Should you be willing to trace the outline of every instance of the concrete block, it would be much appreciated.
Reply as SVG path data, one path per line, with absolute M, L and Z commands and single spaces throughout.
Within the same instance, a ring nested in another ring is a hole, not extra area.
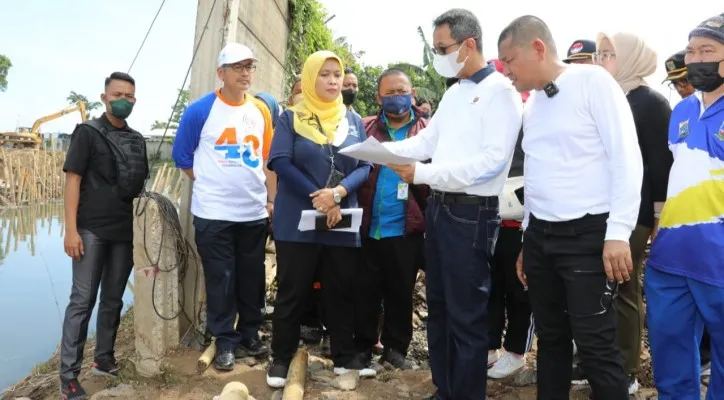
M 168 351 L 178 347 L 180 335 L 178 315 L 180 314 L 179 297 L 179 262 L 176 251 L 170 223 L 162 219 L 158 206 L 154 201 L 144 198 L 135 200 L 135 209 L 139 211 L 134 218 L 134 324 L 136 357 L 135 362 L 137 371 L 143 376 L 152 377 L 161 373 L 161 361 Z

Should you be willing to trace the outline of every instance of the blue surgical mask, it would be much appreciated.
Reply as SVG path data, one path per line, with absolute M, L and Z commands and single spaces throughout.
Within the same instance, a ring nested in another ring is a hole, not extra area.
M 381 106 L 383 111 L 390 114 L 395 115 L 400 115 L 404 114 L 410 110 L 412 103 L 412 93 L 403 95 L 383 96 L 381 98 Z

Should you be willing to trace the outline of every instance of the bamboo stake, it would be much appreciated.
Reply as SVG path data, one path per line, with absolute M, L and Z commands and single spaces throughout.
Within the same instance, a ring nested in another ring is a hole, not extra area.
M 306 347 L 302 347 L 297 352 L 291 361 L 282 397 L 285 400 L 302 400 L 304 396 L 304 391 L 308 359 L 308 352 Z

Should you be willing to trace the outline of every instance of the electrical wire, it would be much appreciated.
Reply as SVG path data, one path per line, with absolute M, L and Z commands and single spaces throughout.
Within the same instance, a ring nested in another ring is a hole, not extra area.
M 143 245 L 146 258 L 151 262 L 150 267 L 154 268 L 151 298 L 154 311 L 157 316 L 163 320 L 173 320 L 183 314 L 191 324 L 197 334 L 197 339 L 204 338 L 204 342 L 199 341 L 200 345 L 205 345 L 211 339 L 209 335 L 199 329 L 203 308 L 196 309 L 196 302 L 192 313 L 193 319 L 184 307 L 183 300 L 186 289 L 184 285 L 186 275 L 190 263 L 195 261 L 196 275 L 194 279 L 193 298 L 197 299 L 199 274 L 201 266 L 190 242 L 184 237 L 176 205 L 170 199 L 159 193 L 147 191 L 144 188 L 136 205 L 135 217 L 144 217 Z M 168 273 L 178 269 L 179 279 L 179 311 L 173 315 L 164 315 L 159 311 L 155 297 L 157 277 L 159 273 Z M 156 203 L 162 222 L 161 235 L 157 251 L 158 255 L 154 260 L 151 256 L 146 240 L 148 225 L 148 219 L 147 207 L 150 202 Z M 206 32 L 218 0 L 214 0 L 205 23 L 195 47 L 181 87 L 185 88 L 197 54 Z M 177 264 L 161 269 L 161 254 L 164 247 L 164 242 L 169 239 L 173 241 L 173 247 L 177 260 Z M 155 154 L 158 154 L 166 136 L 171 122 L 182 95 L 182 90 L 178 95 Z M 153 169 L 158 159 L 154 158 L 149 167 L 149 171 Z M 138 50 L 136 58 L 140 52 L 146 39 Z M 171 232 L 167 232 L 167 225 L 170 225 Z M 157 16 L 163 6 L 164 1 L 159 9 Z M 145 182 L 150 178 L 150 173 Z
M 162 0 L 161 4 L 149 27 L 143 40 L 129 68 L 127 73 L 129 73 L 129 74 L 135 63 L 153 27 L 166 1 L 167 0 Z

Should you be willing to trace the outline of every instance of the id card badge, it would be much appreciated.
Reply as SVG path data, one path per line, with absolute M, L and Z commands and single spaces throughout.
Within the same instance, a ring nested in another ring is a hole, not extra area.
M 399 182 L 397 188 L 397 199 L 400 200 L 408 200 L 408 192 L 409 186 L 408 184 L 404 182 Z

